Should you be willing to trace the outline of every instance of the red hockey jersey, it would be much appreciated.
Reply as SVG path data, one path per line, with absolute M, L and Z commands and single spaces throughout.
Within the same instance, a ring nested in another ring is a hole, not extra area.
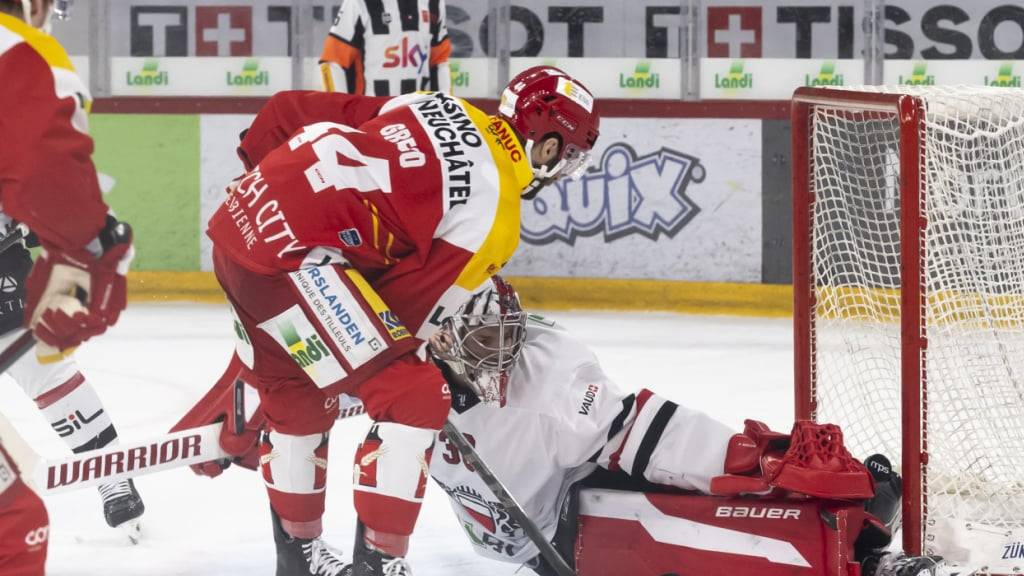
M 108 210 L 102 199 L 96 171 L 91 159 L 94 141 L 88 136 L 86 115 L 91 96 L 75 71 L 65 51 L 54 38 L 9 15 L 0 13 L 0 124 L 0 142 L 4 143 L 0 157 L 0 202 L 3 212 L 29 226 L 46 246 L 62 249 L 80 249 L 97 236 Z
M 528 158 L 511 129 L 501 118 L 489 117 L 466 102 L 441 93 L 419 93 L 389 99 L 306 92 L 285 92 L 274 97 L 256 120 L 241 143 L 240 154 L 250 170 L 211 219 L 208 232 L 216 247 L 253 272 L 271 274 L 299 269 L 316 247 L 339 253 L 361 271 L 396 314 L 418 337 L 425 338 L 471 293 L 508 261 L 519 242 L 520 194 L 533 177 Z

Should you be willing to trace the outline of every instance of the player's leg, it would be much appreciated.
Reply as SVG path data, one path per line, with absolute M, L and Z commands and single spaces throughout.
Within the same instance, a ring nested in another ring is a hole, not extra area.
M 17 469 L 0 444 L 0 574 L 7 576 L 42 576 L 44 572 L 48 541 L 49 527 L 48 516 L 43 502 L 19 477 Z
M 342 267 L 328 264 L 276 276 L 255 275 L 214 251 L 215 272 L 230 301 L 252 351 L 252 369 L 260 395 L 261 407 L 268 424 L 259 445 L 261 469 L 275 518 L 275 525 L 281 527 L 278 542 L 278 575 L 289 574 L 289 565 L 304 564 L 306 573 L 332 573 L 311 552 L 330 548 L 319 545 L 325 497 L 329 431 L 338 413 L 337 396 L 417 345 L 412 338 L 396 339 Z
M 446 383 L 435 366 L 411 353 L 394 362 L 362 384 L 357 393 L 374 421 L 366 438 L 357 450 L 354 469 L 354 497 L 358 520 L 354 557 L 357 576 L 383 575 L 389 564 L 403 563 L 425 492 L 435 433 L 444 425 L 450 406 L 450 394 Z
M 8 373 L 35 403 L 46 420 L 73 452 L 80 453 L 105 447 L 118 442 L 116 429 L 96 390 L 80 371 L 71 356 L 52 363 L 42 364 L 33 353 L 23 357 L 10 368 Z M 133 541 L 137 541 L 139 533 L 139 521 L 146 508 L 131 479 L 100 485 L 98 490 L 102 498 L 105 520 L 112 527 L 121 527 Z M 0 350 L 14 340 L 14 333 L 0 338 Z

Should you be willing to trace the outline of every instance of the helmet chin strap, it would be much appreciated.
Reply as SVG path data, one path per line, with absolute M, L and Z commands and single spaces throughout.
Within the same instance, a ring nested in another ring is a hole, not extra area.
M 525 151 L 527 156 L 531 161 L 531 167 L 534 178 L 526 187 L 521 196 L 525 199 L 531 199 L 545 186 L 556 180 L 559 176 L 560 171 L 564 168 L 567 162 L 565 158 L 560 159 L 559 161 L 550 166 L 546 165 L 536 166 L 532 160 L 532 151 L 535 144 L 535 140 L 526 140 Z

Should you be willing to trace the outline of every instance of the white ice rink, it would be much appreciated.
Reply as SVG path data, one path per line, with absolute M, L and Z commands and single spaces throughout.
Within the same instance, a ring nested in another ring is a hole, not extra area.
M 92 489 L 48 497 L 52 536 L 47 574 L 58 576 L 226 575 L 273 576 L 274 552 L 266 494 L 257 474 L 234 467 L 216 479 L 200 478 L 185 468 L 138 479 L 137 485 L 146 503 L 142 542 L 134 547 L 104 523 L 98 494 Z M 744 418 L 755 417 L 778 429 L 788 430 L 792 416 L 792 365 L 791 320 L 634 313 L 559 313 L 549 314 L 594 348 L 607 373 L 625 389 L 646 387 L 686 405 L 701 409 L 739 428 Z M 221 373 L 232 351 L 231 326 L 226 308 L 216 305 L 132 305 L 110 333 L 82 347 L 77 357 L 85 376 L 96 385 L 123 439 L 142 439 L 165 432 L 212 384 Z M 515 574 L 517 566 L 495 563 L 476 556 L 451 513 L 443 493 L 431 484 L 408 557 L 417 576 L 501 576 Z M 332 434 L 325 538 L 349 555 L 355 530 L 350 488 L 351 461 L 355 446 L 365 433 L 369 421 L 362 417 L 339 422 Z M 27 439 L 46 455 L 66 454 L 67 450 L 19 388 L 5 376 L 0 384 L 0 405 Z

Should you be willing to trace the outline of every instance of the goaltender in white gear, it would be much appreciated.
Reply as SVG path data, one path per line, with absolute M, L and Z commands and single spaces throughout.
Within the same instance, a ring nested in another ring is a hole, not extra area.
M 623 391 L 605 375 L 595 355 L 586 346 L 552 321 L 522 311 L 512 287 L 496 276 L 430 338 L 430 348 L 454 390 L 449 421 L 459 429 L 548 540 L 553 540 L 572 486 L 603 468 L 618 480 L 628 475 L 628 489 L 646 489 L 654 484 L 711 494 L 712 479 L 726 474 L 727 451 L 737 432 L 701 412 L 680 406 L 645 389 L 634 394 Z M 442 431 L 434 448 L 430 475 L 447 492 L 454 512 L 477 553 L 496 560 L 526 564 L 542 575 L 551 573 L 538 558 L 538 550 Z M 880 552 L 864 563 L 866 576 L 947 575 L 939 558 L 905 556 Z
M 604 374 L 594 353 L 557 324 L 539 316 L 522 314 L 525 337 L 518 360 L 507 374 L 507 383 L 494 371 L 483 377 L 491 380 L 491 401 L 482 401 L 467 390 L 453 390 L 453 406 L 448 419 L 474 444 L 479 453 L 547 537 L 553 537 L 562 503 L 572 485 L 593 473 L 598 467 L 618 471 L 653 482 L 708 493 L 712 477 L 722 475 L 728 441 L 737 432 L 700 412 L 677 405 L 644 389 L 636 394 L 624 392 Z M 462 462 L 459 453 L 441 432 L 431 465 L 431 475 L 446 491 L 463 528 L 480 554 L 501 561 L 524 563 L 538 556 L 539 550 L 512 521 L 482 480 Z M 430 340 L 433 348 L 445 348 L 444 337 L 457 328 L 451 327 L 443 335 Z

